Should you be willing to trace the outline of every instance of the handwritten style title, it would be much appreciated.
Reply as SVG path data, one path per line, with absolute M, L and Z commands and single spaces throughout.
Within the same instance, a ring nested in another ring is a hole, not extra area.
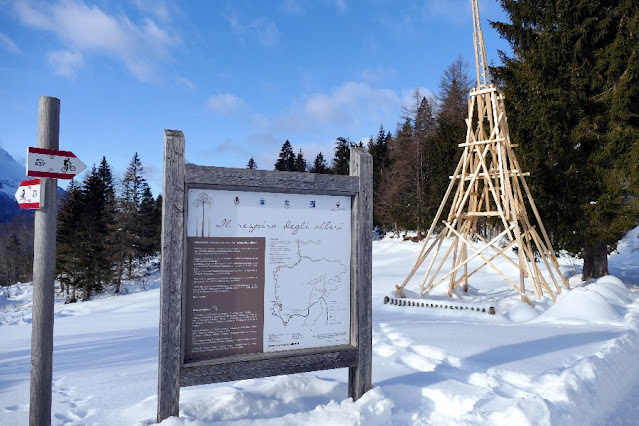
M 224 218 L 220 223 L 215 226 L 218 228 L 232 228 L 234 227 L 239 229 L 248 230 L 248 233 L 252 233 L 257 230 L 264 229 L 280 229 L 289 230 L 292 235 L 296 235 L 301 231 L 312 229 L 322 231 L 339 231 L 343 230 L 343 223 L 336 224 L 329 220 L 313 226 L 310 222 L 306 221 L 295 223 L 289 220 L 281 226 L 274 223 L 269 223 L 265 221 L 261 223 L 236 223 L 230 219 Z

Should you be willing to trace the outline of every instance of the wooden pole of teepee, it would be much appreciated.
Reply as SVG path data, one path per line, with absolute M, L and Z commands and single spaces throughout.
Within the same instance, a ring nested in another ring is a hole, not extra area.
M 556 299 L 555 292 L 560 293 L 559 280 L 569 289 L 568 283 L 562 275 L 548 236 L 525 179 L 529 174 L 522 171 L 514 152 L 509 133 L 503 93 L 492 84 L 480 22 L 478 0 L 471 0 L 473 12 L 473 31 L 477 85 L 469 94 L 466 139 L 464 143 L 459 144 L 463 151 L 450 183 L 425 239 L 414 266 L 401 285 L 396 285 L 396 296 L 404 297 L 403 289 L 429 256 L 430 258 L 421 285 L 423 295 L 443 281 L 449 280 L 449 296 L 463 281 L 464 290 L 468 291 L 468 279 L 482 267 L 488 265 L 511 286 L 520 293 L 522 301 L 531 303 L 526 294 L 526 282 L 531 280 L 533 292 L 538 299 L 547 294 L 552 300 Z M 487 242 L 480 234 L 478 228 L 484 220 L 498 219 L 504 230 L 496 237 Z M 500 256 L 516 267 L 519 275 L 517 284 L 492 262 Z M 516 261 L 508 257 L 505 250 L 517 247 Z M 443 210 L 447 204 L 451 206 L 445 220 L 441 221 Z M 435 238 L 434 231 L 440 220 L 444 227 Z M 470 261 L 482 262 L 477 266 L 469 273 Z M 534 214 L 534 223 L 529 219 L 526 204 Z M 507 245 L 500 247 L 500 239 L 508 239 Z M 448 238 L 452 238 L 450 245 L 445 248 L 444 241 Z M 484 242 L 484 247 L 475 247 L 476 241 Z M 444 273 L 447 262 L 451 266 Z M 555 286 L 553 290 L 549 284 L 551 280 Z M 541 236 L 536 232 L 537 227 L 541 232 Z M 537 255 L 542 262 L 537 262 Z

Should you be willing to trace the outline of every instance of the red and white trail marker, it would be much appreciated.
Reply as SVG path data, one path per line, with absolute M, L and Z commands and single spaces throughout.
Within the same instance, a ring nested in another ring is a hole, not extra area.
M 15 197 L 21 209 L 41 209 L 44 205 L 44 186 L 39 183 L 41 183 L 40 179 L 35 179 L 29 180 L 22 181 L 15 194 Z
M 71 179 L 86 169 L 86 165 L 71 152 L 58 150 L 30 147 L 29 146 L 27 156 L 27 176 L 36 177 L 60 179 Z

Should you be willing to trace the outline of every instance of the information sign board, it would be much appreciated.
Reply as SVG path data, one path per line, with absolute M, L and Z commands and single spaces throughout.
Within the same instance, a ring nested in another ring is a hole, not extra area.
M 188 193 L 186 315 L 185 360 L 244 353 L 278 351 L 350 344 L 350 260 L 351 218 L 350 197 L 338 196 L 190 189 Z
M 180 387 L 329 369 L 348 368 L 348 395 L 356 400 L 371 388 L 372 342 L 372 309 L 371 292 L 372 270 L 372 157 L 361 149 L 351 148 L 349 176 L 225 168 L 186 164 L 184 135 L 181 131 L 165 130 L 164 180 L 163 185 L 160 320 L 158 370 L 158 422 L 179 414 Z

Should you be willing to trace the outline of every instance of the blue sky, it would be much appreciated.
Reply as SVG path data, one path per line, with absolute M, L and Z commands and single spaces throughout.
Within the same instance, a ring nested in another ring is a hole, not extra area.
M 469 63 L 469 72 L 474 73 L 471 0 L 300 0 L 192 1 L 148 0 L 0 0 L 0 145 L 19 161 L 24 161 L 27 147 L 37 145 L 37 112 L 39 95 L 53 96 L 61 99 L 61 122 L 60 149 L 72 151 L 89 166 L 105 156 L 119 178 L 135 152 L 139 153 L 155 195 L 161 190 L 163 145 L 163 128 L 184 131 L 187 161 L 199 164 L 243 168 L 253 155 L 259 168 L 272 170 L 283 142 L 288 138 L 296 151 L 302 149 L 309 164 L 320 150 L 330 161 L 336 137 L 343 136 L 355 141 L 377 134 L 380 125 L 394 132 L 403 106 L 417 87 L 425 93 L 437 93 L 443 70 L 461 54 Z M 497 49 L 509 49 L 486 21 L 506 19 L 495 0 L 480 0 L 480 10 L 488 58 L 498 64 Z

